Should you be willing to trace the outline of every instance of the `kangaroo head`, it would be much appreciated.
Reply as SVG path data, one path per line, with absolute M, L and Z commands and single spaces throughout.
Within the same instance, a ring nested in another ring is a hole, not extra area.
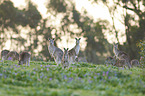
M 64 48 L 64 53 L 67 52 L 68 54 L 68 49 L 70 48 Z
M 52 39 L 48 38 L 49 42 L 49 44 L 54 45 L 54 38 Z
M 11 51 L 7 50 L 2 50 L 1 53 L 1 55 L 6 55 Z
M 76 44 L 79 44 L 80 43 L 80 39 L 82 38 L 77 38 L 79 39 L 75 38 L 76 42 Z
M 115 43 L 113 44 L 114 48 L 118 48 L 118 43 Z

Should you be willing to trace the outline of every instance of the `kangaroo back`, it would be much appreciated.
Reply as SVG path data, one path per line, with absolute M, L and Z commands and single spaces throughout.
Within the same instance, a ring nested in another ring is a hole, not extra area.
M 1 53 L 2 62 L 4 60 L 6 60 L 7 54 L 11 51 L 7 50 L 2 50 Z
M 26 63 L 26 66 L 28 62 L 28 66 L 30 61 L 31 55 L 32 54 L 30 54 L 26 51 L 24 51 L 20 54 L 19 59 L 19 64 L 22 65 L 24 63 Z
M 7 60 L 19 60 L 19 54 L 15 51 L 10 51 L 7 55 Z

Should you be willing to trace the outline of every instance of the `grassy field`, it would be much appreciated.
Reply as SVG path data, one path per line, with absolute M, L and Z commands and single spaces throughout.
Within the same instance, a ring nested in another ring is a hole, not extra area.
M 74 64 L 73 67 L 68 68 L 70 69 L 62 69 L 61 66 L 56 66 L 56 64 L 52 62 L 43 62 L 32 61 L 30 66 L 29 67 L 24 65 L 17 65 L 17 62 L 7 61 L 3 62 L 5 63 L 0 62 L 0 96 L 25 96 L 23 95 L 30 96 L 144 96 L 145 92 L 145 70 L 136 67 L 131 69 L 118 68 L 116 67 L 110 66 L 98 65 L 86 63 Z

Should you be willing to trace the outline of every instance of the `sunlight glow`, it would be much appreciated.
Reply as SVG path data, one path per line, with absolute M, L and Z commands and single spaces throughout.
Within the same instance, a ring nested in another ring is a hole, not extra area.
M 92 4 L 90 1 L 86 0 L 75 0 L 76 3 L 76 7 L 79 12 L 80 12 L 84 9 L 82 8 L 86 9 L 89 14 L 89 15 L 94 16 L 92 17 L 96 20 L 99 18 L 103 19 L 107 19 L 107 20 L 111 21 L 111 19 L 109 15 L 108 9 L 101 3 L 99 5 L 97 4 Z
M 26 3 L 25 0 L 11 0 L 14 4 L 14 6 L 20 8 L 18 9 L 22 9 L 26 7 Z
M 98 19 L 99 18 L 108 20 L 110 23 L 111 24 L 112 24 L 112 20 L 110 16 L 109 12 L 106 6 L 105 6 L 101 3 L 97 4 L 93 4 L 88 0 L 74 0 L 76 5 L 76 8 L 80 13 L 84 11 L 85 10 L 87 11 L 89 16 L 93 18 L 95 21 L 95 23 Z M 32 1 L 36 6 L 37 4 L 37 7 L 39 11 L 42 15 L 42 18 L 48 18 L 49 14 L 48 15 L 46 6 L 47 0 L 32 0 Z M 122 12 L 121 8 L 120 10 L 118 10 L 121 12 L 116 14 L 115 25 L 115 26 L 117 30 L 121 30 L 122 31 L 118 34 L 119 36 L 123 35 L 125 31 L 124 25 L 122 24 L 121 23 L 119 20 L 122 20 L 120 13 L 123 13 Z M 61 48 L 65 48 L 63 47 L 66 46 L 68 47 L 68 42 L 64 42 L 69 38 L 69 43 L 70 41 L 69 46 L 70 44 L 69 48 L 72 48 L 74 45 L 74 39 L 70 39 L 70 37 L 68 33 L 66 36 L 62 36 L 62 38 L 66 38 L 64 39 L 59 43 L 58 44 Z M 25 0 L 11 0 L 14 4 L 14 6 L 19 8 L 22 9 L 26 6 L 26 4 Z M 116 42 L 117 40 L 116 41 L 115 36 L 114 34 L 110 34 L 107 32 L 105 32 L 105 35 L 107 39 L 109 42 L 110 43 Z M 62 17 L 60 16 L 58 16 L 57 21 L 56 18 L 51 17 L 56 21 L 51 22 L 53 23 L 51 24 L 58 26 L 62 25 L 58 23 L 60 23 L 60 20 L 58 20 Z M 119 39 L 119 41 L 122 43 L 126 41 L 125 36 L 121 37 Z M 83 48 L 84 49 L 86 45 L 85 43 L 85 39 L 82 37 L 84 39 L 81 39 L 82 44 Z M 72 25 L 71 28 L 73 28 Z M 77 31 L 79 31 L 78 29 Z

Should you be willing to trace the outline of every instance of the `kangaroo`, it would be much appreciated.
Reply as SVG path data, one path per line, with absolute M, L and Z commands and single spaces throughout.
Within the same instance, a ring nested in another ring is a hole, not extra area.
M 88 63 L 86 57 L 77 57 L 76 60 L 77 62 L 84 63 Z
M 62 66 L 63 68 L 68 67 L 69 67 L 69 62 L 68 58 L 69 60 L 68 48 L 66 50 L 64 47 L 64 52 L 62 60 Z
M 49 43 L 48 49 L 50 54 L 54 59 L 57 64 L 57 66 L 62 63 L 63 52 L 59 47 L 58 49 L 55 45 L 54 47 L 54 39 L 49 39 L 48 37 Z
M 7 54 L 11 51 L 7 50 L 3 50 L 2 49 L 1 54 L 2 61 L 6 60 L 7 56 Z
M 71 50 L 70 49 L 68 53 L 69 55 L 69 64 L 74 64 L 75 60 L 77 57 L 79 53 L 80 47 L 79 43 L 80 45 L 80 39 L 82 38 L 77 38 L 79 39 L 75 38 L 76 40 L 76 44 Z
M 140 64 L 138 60 L 137 59 L 133 59 L 132 61 L 131 59 L 131 65 L 136 67 L 139 66 L 140 66 Z
M 121 67 L 125 67 L 126 61 L 124 60 L 116 60 L 115 64 L 114 65 L 114 66 Z
M 117 58 L 117 60 L 111 56 L 108 56 L 105 61 L 105 64 L 110 64 L 114 66 L 121 67 L 125 67 L 125 60 L 118 60 Z
M 31 54 L 25 51 L 24 51 L 20 54 L 19 59 L 18 65 L 19 63 L 19 65 L 23 65 L 25 62 L 27 67 L 27 64 L 29 67 L 30 63 Z
M 118 48 L 118 44 L 115 44 L 114 42 L 114 49 L 113 50 L 116 57 L 117 58 L 120 60 L 125 60 L 126 64 L 130 70 L 131 66 L 131 65 L 129 61 L 129 57 L 127 53 L 124 52 L 119 50 Z
M 113 56 L 108 56 L 105 61 L 105 64 L 108 64 L 115 65 L 116 61 L 115 58 L 111 57 Z
M 143 56 L 141 56 L 140 59 L 140 67 L 142 67 L 142 69 L 144 65 L 144 61 L 145 57 Z
M 7 60 L 15 61 L 13 60 L 19 60 L 19 54 L 15 51 L 10 51 L 7 55 Z

